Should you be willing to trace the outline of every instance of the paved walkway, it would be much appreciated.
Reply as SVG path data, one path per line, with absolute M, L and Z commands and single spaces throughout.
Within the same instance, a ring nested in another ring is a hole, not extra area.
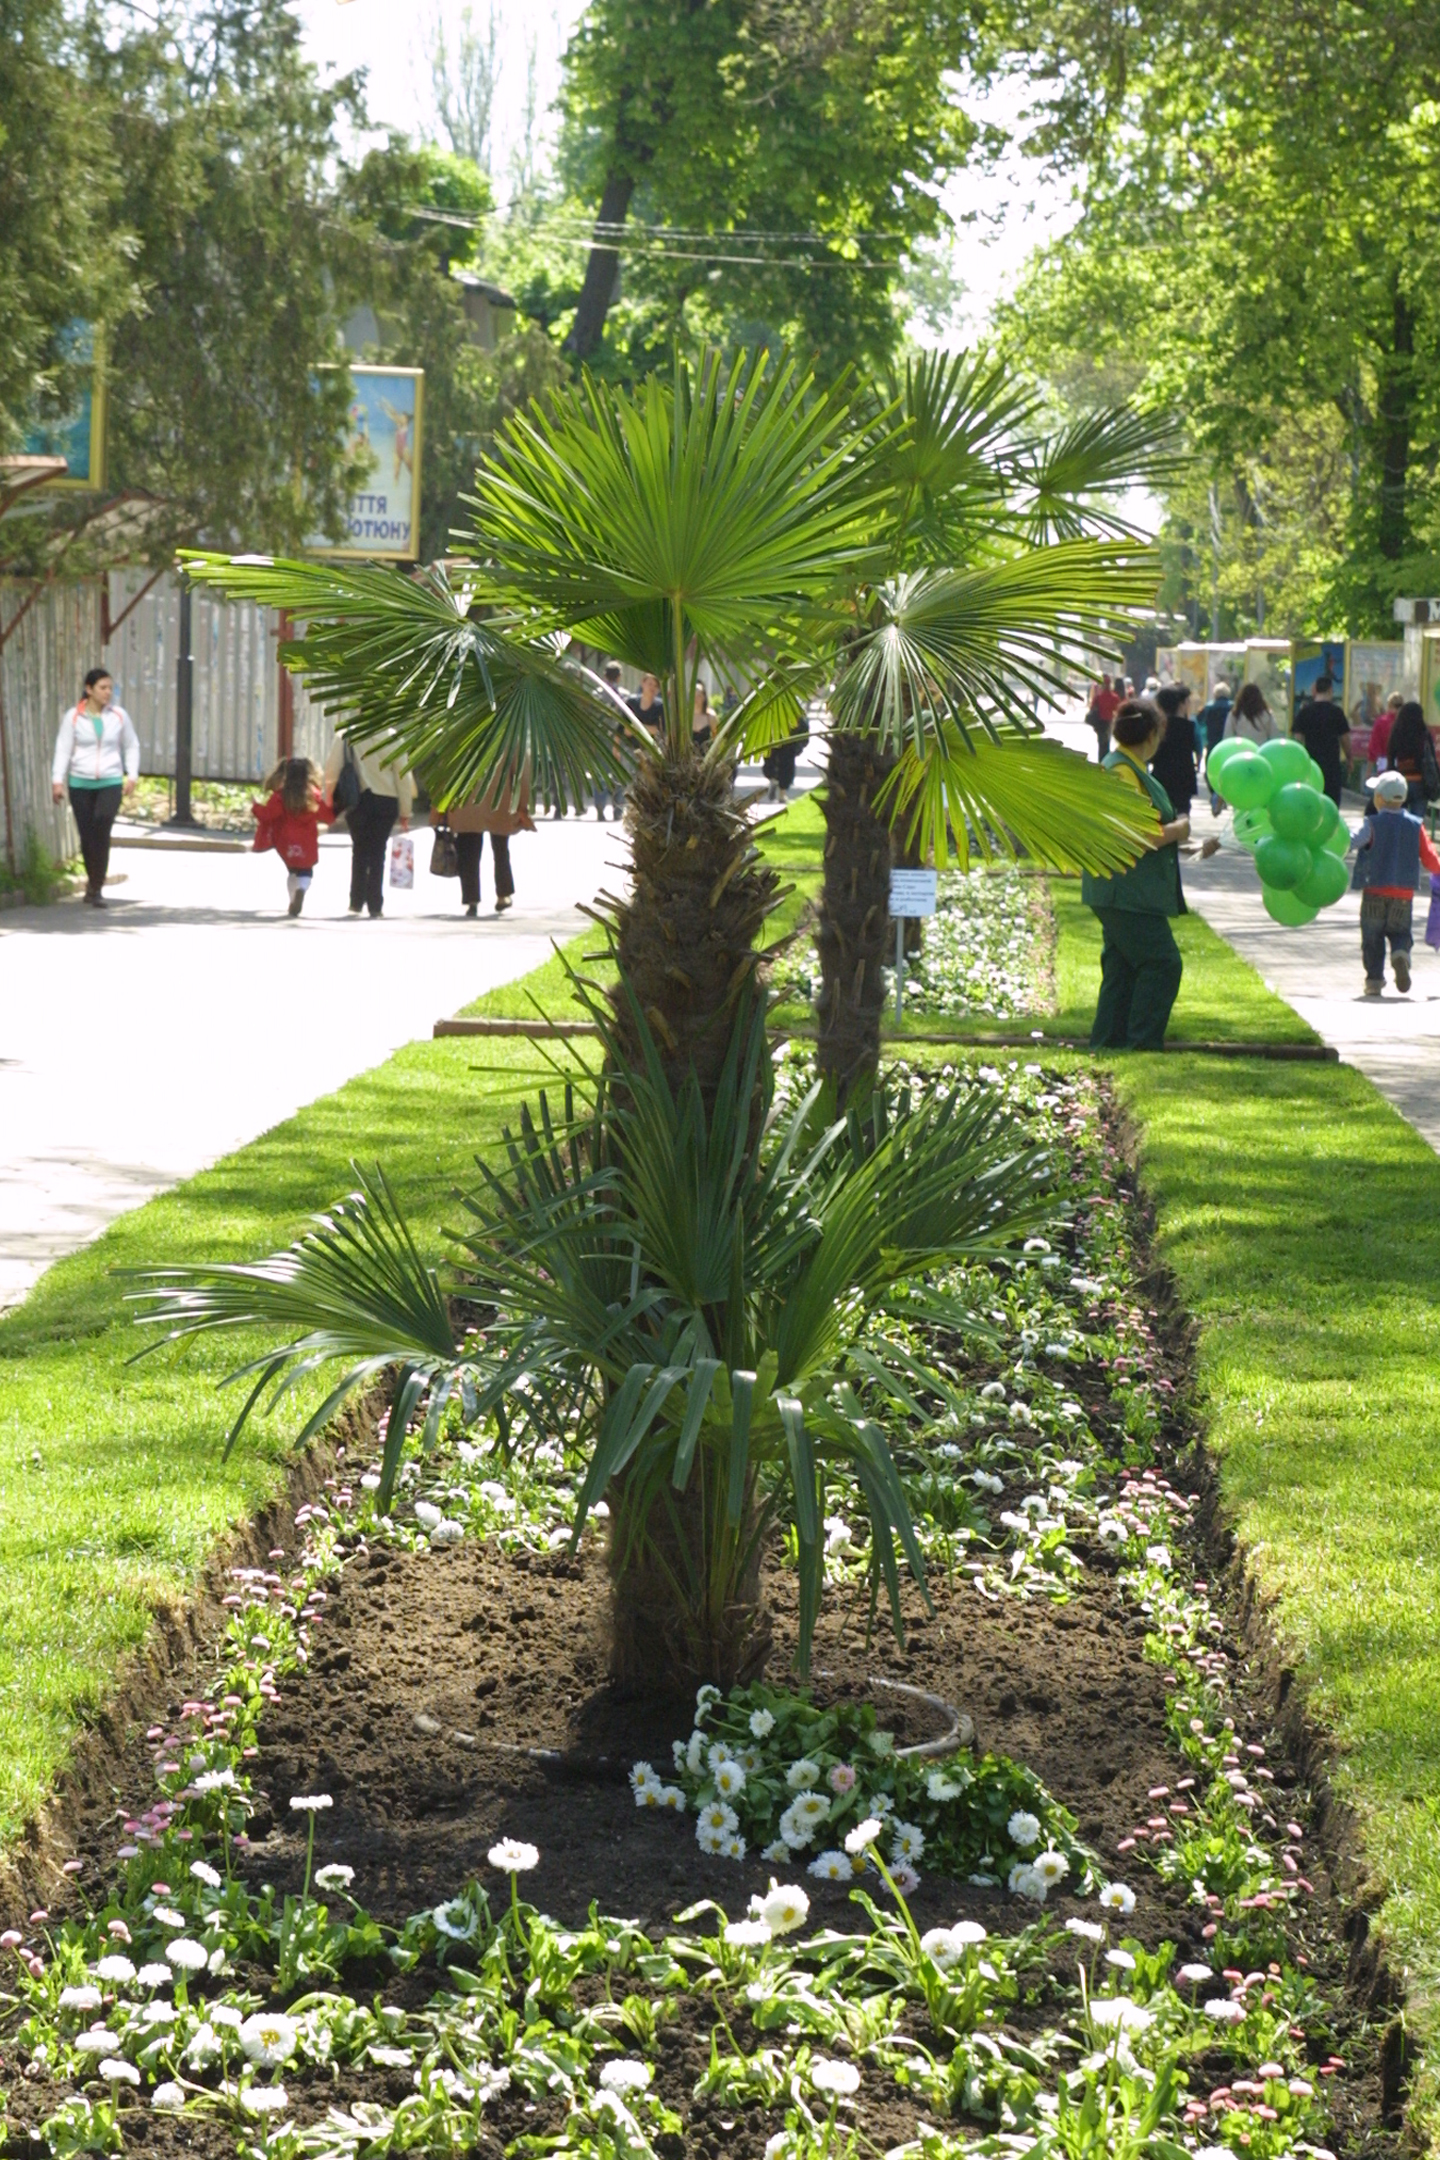
M 112 856 L 111 908 L 98 915 L 78 901 L 0 912 L 0 1307 L 18 1300 L 49 1262 L 85 1243 L 116 1216 L 213 1161 L 385 1057 L 479 994 L 528 972 L 585 922 L 576 905 L 622 883 L 628 846 L 617 826 L 570 817 L 511 843 L 519 893 L 511 914 L 463 919 L 456 884 L 428 876 L 429 836 L 418 835 L 416 889 L 388 895 L 381 920 L 348 917 L 349 841 L 326 839 L 303 917 L 286 920 L 284 875 L 273 856 L 118 847 Z M 483 869 L 485 908 L 492 906 L 488 848 Z

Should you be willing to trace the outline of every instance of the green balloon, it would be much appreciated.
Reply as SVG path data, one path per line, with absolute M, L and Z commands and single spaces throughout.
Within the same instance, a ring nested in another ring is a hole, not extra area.
M 1248 751 L 1227 763 L 1218 791 L 1236 809 L 1243 810 L 1261 807 L 1268 803 L 1279 783 L 1270 765 L 1259 755 Z
M 1308 763 L 1308 784 L 1315 789 L 1323 792 L 1324 784 L 1324 774 L 1318 763 L 1311 758 Z
M 1287 927 L 1298 927 L 1313 921 L 1319 909 L 1302 901 L 1293 891 L 1262 886 L 1263 901 L 1267 912 L 1275 922 Z
M 1262 807 L 1235 813 L 1233 827 L 1236 840 L 1244 848 L 1252 853 L 1262 841 L 1274 836 L 1274 829 L 1271 823 L 1268 809 Z
M 1340 813 L 1338 807 L 1329 796 L 1322 793 L 1319 797 L 1321 820 L 1310 840 L 1311 847 L 1323 847 L 1340 824 Z
M 1320 843 L 1321 849 L 1341 858 L 1348 853 L 1352 837 L 1348 827 L 1337 813 L 1337 820 L 1334 830 Z
M 1256 866 L 1263 885 L 1285 890 L 1295 888 L 1310 872 L 1312 865 L 1311 851 L 1302 843 L 1275 836 L 1260 842 L 1255 852 Z
M 1268 807 L 1274 830 L 1283 839 L 1309 845 L 1318 834 L 1323 818 L 1322 806 L 1330 800 L 1303 783 L 1290 781 L 1277 790 Z
M 1208 750 L 1207 757 L 1207 773 L 1215 780 L 1230 760 L 1248 747 L 1241 739 L 1234 737 L 1224 737 Z
M 1349 887 L 1349 872 L 1346 864 L 1335 855 L 1322 849 L 1318 853 L 1312 850 L 1312 866 L 1310 872 L 1293 889 L 1295 898 L 1303 903 L 1320 908 L 1335 904 Z
M 1312 762 L 1303 742 L 1294 738 L 1281 736 L 1263 745 L 1258 753 L 1274 771 L 1279 785 L 1295 782 L 1304 782 L 1309 778 Z

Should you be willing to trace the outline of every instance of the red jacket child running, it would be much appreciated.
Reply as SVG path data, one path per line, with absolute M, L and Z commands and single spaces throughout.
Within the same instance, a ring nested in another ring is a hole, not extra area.
M 277 850 L 288 871 L 289 916 L 299 916 L 318 856 L 318 824 L 332 824 L 336 813 L 321 791 L 320 774 L 307 758 L 284 759 L 267 781 L 270 792 L 265 803 L 251 803 L 257 826 L 254 851 Z

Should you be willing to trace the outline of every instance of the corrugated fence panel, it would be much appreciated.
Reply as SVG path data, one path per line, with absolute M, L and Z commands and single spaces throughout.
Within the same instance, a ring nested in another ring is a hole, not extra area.
M 16 625 L 0 651 L 0 711 L 3 715 L 5 759 L 0 775 L 8 770 L 9 792 L 6 825 L 18 862 L 29 833 L 36 832 L 52 856 L 65 859 L 79 847 L 68 805 L 52 804 L 50 778 L 55 739 L 64 710 L 76 701 L 87 667 L 98 663 L 101 589 L 96 579 L 54 584 L 39 595 L 16 623 L 33 589 L 23 581 L 0 581 L 0 626 Z

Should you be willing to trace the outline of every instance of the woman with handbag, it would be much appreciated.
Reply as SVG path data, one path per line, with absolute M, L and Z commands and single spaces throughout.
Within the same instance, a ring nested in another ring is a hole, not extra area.
M 481 895 L 481 861 L 486 833 L 490 835 L 495 887 L 495 914 L 503 914 L 511 907 L 515 888 L 508 841 L 516 832 L 536 830 L 529 812 L 530 778 L 528 764 L 516 790 L 505 779 L 498 779 L 479 800 L 442 811 L 431 811 L 431 823 L 437 828 L 431 865 L 433 874 L 459 876 L 462 903 L 467 919 L 477 919 Z
M 415 792 L 412 776 L 398 763 L 384 755 L 384 743 L 361 750 L 338 728 L 324 767 L 323 788 L 338 817 L 345 815 L 352 841 L 349 914 L 356 917 L 366 908 L 372 920 L 383 913 L 383 888 L 387 843 L 397 820 L 401 831 L 408 830 Z

